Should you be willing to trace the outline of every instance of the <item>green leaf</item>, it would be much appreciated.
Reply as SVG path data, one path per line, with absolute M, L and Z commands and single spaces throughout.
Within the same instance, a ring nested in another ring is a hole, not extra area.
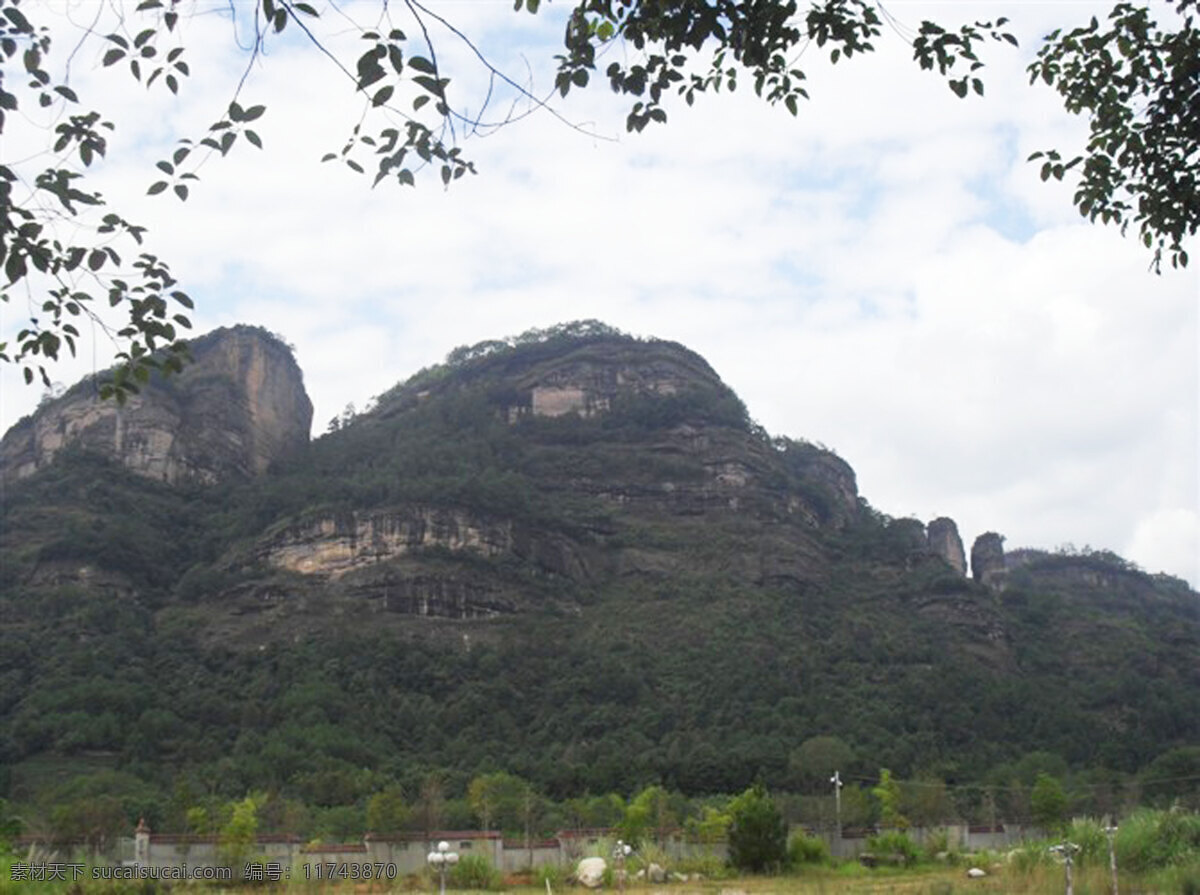
M 409 66 L 420 72 L 431 75 L 436 73 L 436 67 L 428 60 L 421 56 L 410 56 L 408 63 Z
M 389 85 L 382 88 L 375 94 L 372 100 L 372 106 L 377 107 L 386 104 L 394 92 L 394 87 Z
M 64 85 L 59 85 L 54 88 L 54 90 L 70 102 L 78 102 L 78 97 L 72 89 Z
M 265 105 L 256 105 L 244 110 L 241 122 L 250 122 L 258 119 L 265 113 Z
M 102 65 L 106 67 L 110 66 L 121 60 L 125 56 L 125 52 L 121 49 L 113 48 L 106 52 L 102 59 Z
M 436 95 L 441 95 L 441 84 L 437 79 L 424 75 L 417 75 L 412 80 L 430 93 Z
M 88 255 L 87 264 L 90 270 L 97 271 L 101 269 L 107 259 L 107 255 L 100 249 L 95 249 Z
M 171 163 L 164 161 L 160 161 L 156 163 L 156 167 L 168 175 L 174 175 L 174 167 Z
M 246 130 L 244 134 L 247 140 L 254 146 L 259 149 L 263 149 L 263 145 L 259 136 L 254 130 Z
M 178 184 L 174 186 L 173 190 L 180 200 L 186 200 L 188 196 L 188 187 L 182 184 Z
M 147 191 L 147 195 L 156 195 L 166 190 L 169 184 L 165 181 L 159 181 L 152 184 Z

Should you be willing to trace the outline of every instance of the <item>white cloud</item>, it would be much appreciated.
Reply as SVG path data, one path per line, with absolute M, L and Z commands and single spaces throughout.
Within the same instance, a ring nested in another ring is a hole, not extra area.
M 971 20 L 1009 10 L 1024 44 L 1019 52 L 998 44 L 988 55 L 987 98 L 962 101 L 906 58 L 910 50 L 889 32 L 877 57 L 831 66 L 815 49 L 806 54 L 812 97 L 795 119 L 742 91 L 672 108 L 670 124 L 633 136 L 622 132 L 626 105 L 602 83 L 555 106 L 599 136 L 588 137 L 541 113 L 463 145 L 481 171 L 445 192 L 431 180 L 415 190 L 370 182 L 319 156 L 339 149 L 362 109 L 329 64 L 291 39 L 255 69 L 243 96 L 269 106 L 259 126 L 267 151 L 242 146 L 208 163 L 189 203 L 142 196 L 173 136 L 200 133 L 227 100 L 245 58 L 230 47 L 227 20 L 213 14 L 190 22 L 195 77 L 178 100 L 95 72 L 80 58 L 77 82 L 97 89 L 121 125 L 101 177 L 106 193 L 152 230 L 154 244 L 197 300 L 198 327 L 243 321 L 265 325 L 295 343 L 316 408 L 316 431 L 349 401 L 359 405 L 459 345 L 576 318 L 596 317 L 627 330 L 681 341 L 704 355 L 770 431 L 830 444 L 856 468 L 864 496 L 892 515 L 954 516 L 968 544 L 982 530 L 1001 530 L 1011 546 L 1053 547 L 1067 541 L 1118 550 L 1147 568 L 1196 578 L 1198 284 L 1195 273 L 1146 274 L 1147 254 L 1113 230 L 1087 225 L 1070 206 L 1070 184 L 1043 183 L 1025 158 L 1036 149 L 1079 145 L 1086 130 L 1047 90 L 1029 87 L 1023 70 L 1041 33 L 1089 15 L 1095 4 L 979 4 L 968 9 Z M 444 5 L 495 60 L 549 91 L 557 24 L 492 1 Z M 476 109 L 487 83 L 465 47 L 439 37 L 439 54 L 469 106 Z M 5 370 L 0 422 L 7 426 L 37 401 Z M 910 26 L 925 16 L 958 16 L 964 5 L 889 4 Z M 19 325 L 20 306 L 2 308 L 4 333 Z M 91 365 L 86 358 L 55 375 L 67 381 Z M 360 44 L 348 28 L 342 36 L 351 64 Z

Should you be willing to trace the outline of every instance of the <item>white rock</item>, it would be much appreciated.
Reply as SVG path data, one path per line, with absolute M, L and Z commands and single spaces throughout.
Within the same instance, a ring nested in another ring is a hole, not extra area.
M 662 883 L 666 881 L 666 870 L 656 863 L 651 863 L 647 869 L 647 876 L 651 883 Z
M 987 872 L 980 868 L 974 867 L 967 870 L 967 876 L 970 878 L 982 878 L 987 876 Z
M 607 865 L 605 859 L 601 857 L 588 857 L 580 860 L 577 866 L 576 877 L 580 884 L 588 888 L 599 888 L 603 883 L 603 878 Z

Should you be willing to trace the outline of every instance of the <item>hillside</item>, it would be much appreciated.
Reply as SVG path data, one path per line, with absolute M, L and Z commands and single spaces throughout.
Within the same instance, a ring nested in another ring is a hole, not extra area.
M 858 495 L 852 467 L 827 449 L 763 432 L 703 358 L 676 343 L 631 338 L 591 321 L 466 348 L 381 395 L 375 407 L 310 443 L 274 436 L 284 449 L 206 464 L 217 427 L 178 416 L 168 450 L 214 475 L 160 475 L 161 463 L 130 463 L 120 440 L 71 436 L 57 403 L 13 428 L 0 447 L 5 485 L 0 563 L 0 795 L 24 803 L 70 799 L 101 787 L 160 828 L 178 827 L 190 799 L 268 790 L 321 810 L 357 805 L 393 781 L 412 794 L 437 769 L 451 795 L 484 770 L 509 769 L 557 799 L 661 783 L 689 794 L 737 791 L 759 776 L 777 790 L 809 786 L 796 749 L 816 736 L 837 736 L 852 752 L 851 771 L 867 776 L 880 767 L 964 783 L 1004 774 L 1039 752 L 1075 770 L 1130 775 L 1173 748 L 1200 743 L 1200 597 L 1176 579 L 1146 575 L 1111 554 L 1061 555 L 1009 550 L 993 532 L 976 541 L 970 578 L 954 522 L 887 518 Z M 208 336 L 209 357 L 271 356 L 273 374 L 223 376 L 221 364 L 145 390 L 127 417 L 163 419 L 220 379 L 230 420 L 221 444 L 245 451 L 308 407 L 287 349 L 264 331 L 241 328 Z M 52 455 L 12 473 L 32 430 L 67 433 Z

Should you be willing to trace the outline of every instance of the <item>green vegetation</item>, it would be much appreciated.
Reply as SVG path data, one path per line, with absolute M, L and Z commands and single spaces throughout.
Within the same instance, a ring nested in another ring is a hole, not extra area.
M 739 870 L 760 873 L 776 869 L 784 865 L 788 857 L 787 825 L 778 806 L 769 796 L 762 784 L 757 784 L 730 801 L 729 810 L 731 821 L 728 833 L 730 863 Z
M 7 487 L 0 524 L 0 793 L 38 834 L 110 840 L 143 817 L 155 831 L 219 832 L 248 793 L 259 793 L 258 829 L 334 839 L 375 832 L 476 826 L 532 836 L 562 828 L 624 827 L 630 839 L 654 840 L 678 825 L 712 841 L 734 818 L 727 797 L 762 781 L 786 821 L 829 830 L 836 821 L 829 776 L 842 774 L 842 825 L 1032 822 L 1047 805 L 1039 774 L 1059 782 L 1053 817 L 1125 813 L 1136 803 L 1194 806 L 1200 794 L 1200 687 L 1195 595 L 1179 582 L 1151 577 L 1100 554 L 1028 557 L 1000 595 L 954 574 L 922 545 L 919 522 L 891 519 L 853 497 L 853 470 L 821 447 L 766 437 L 701 358 L 672 343 L 640 342 L 587 321 L 457 352 L 449 365 L 420 374 L 268 476 L 213 489 L 169 488 L 80 451 L 65 450 L 39 474 Z M 306 575 L 270 564 L 267 549 L 308 524 L 330 524 L 349 543 L 372 516 L 416 533 L 387 558 L 339 576 Z M 671 389 L 618 392 L 602 414 L 529 415 L 529 377 L 586 369 L 602 379 L 616 368 L 674 383 Z

